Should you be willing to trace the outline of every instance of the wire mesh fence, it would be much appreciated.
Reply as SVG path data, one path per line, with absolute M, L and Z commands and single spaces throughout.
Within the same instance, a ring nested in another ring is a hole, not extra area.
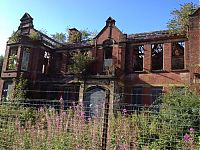
M 2 101 L 0 105 L 0 149 L 4 150 L 11 149 L 31 149 L 35 150 L 42 149 L 47 149 L 86 150 L 100 149 L 117 150 L 149 150 L 153 149 L 157 150 L 162 149 L 182 149 L 188 150 L 193 149 L 195 150 L 200 148 L 200 108 L 195 107 L 190 109 L 172 106 L 152 105 L 148 106 L 136 105 L 124 103 L 110 103 L 109 98 L 109 94 L 101 104 L 93 104 L 89 101 L 84 101 L 69 102 L 62 98 L 58 100 L 36 99 L 25 99 L 6 101 Z

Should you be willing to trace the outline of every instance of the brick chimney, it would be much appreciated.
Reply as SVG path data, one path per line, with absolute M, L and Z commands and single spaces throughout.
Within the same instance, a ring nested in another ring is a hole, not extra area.
M 112 17 L 109 17 L 106 21 L 106 26 L 111 26 L 115 25 L 115 21 L 116 22 Z
M 71 43 L 80 43 L 81 41 L 81 32 L 75 28 L 71 28 L 70 30 L 69 28 L 68 35 L 69 33 L 68 42 Z

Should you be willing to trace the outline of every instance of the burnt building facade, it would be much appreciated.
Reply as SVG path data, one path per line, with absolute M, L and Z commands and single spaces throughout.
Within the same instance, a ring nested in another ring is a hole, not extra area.
M 12 79 L 21 76 L 28 80 L 27 91 L 27 97 L 34 99 L 59 99 L 61 95 L 64 100 L 68 102 L 77 101 L 83 101 L 87 106 L 94 104 L 103 102 L 107 90 L 110 94 L 110 99 L 112 104 L 119 102 L 141 105 L 150 105 L 155 101 L 159 94 L 166 92 L 173 86 L 180 87 L 188 86 L 199 82 L 200 66 L 200 28 L 199 24 L 200 20 L 200 8 L 190 16 L 190 23 L 188 35 L 178 34 L 171 34 L 168 30 L 134 34 L 127 35 L 123 33 L 116 27 L 114 19 L 109 16 L 104 27 L 97 35 L 94 39 L 93 43 L 79 40 L 76 43 L 66 44 L 59 43 L 38 30 L 34 29 L 33 18 L 27 13 L 20 19 L 21 23 L 16 33 L 17 40 L 12 39 L 8 41 L 5 54 L 1 76 L 0 92 L 1 98 L 7 96 L 13 84 Z M 95 59 L 90 66 L 90 71 L 84 78 L 78 79 L 75 75 L 69 74 L 68 67 L 70 63 L 71 52 L 77 51 L 89 53 Z M 70 37 L 80 32 L 74 28 L 70 30 Z

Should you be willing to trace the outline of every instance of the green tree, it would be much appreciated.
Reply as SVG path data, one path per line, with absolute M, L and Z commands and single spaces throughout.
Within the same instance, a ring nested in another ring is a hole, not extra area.
M 57 41 L 61 43 L 65 43 L 66 41 L 66 34 L 62 33 L 63 32 L 59 33 L 55 32 L 57 33 L 51 35 L 52 38 Z
M 95 59 L 93 57 L 88 55 L 89 54 L 85 52 L 83 53 L 79 51 L 72 54 L 72 63 L 69 65 L 68 66 L 69 69 L 67 70 L 71 73 L 77 75 L 85 75 L 83 74 L 87 73 L 89 64 Z
M 97 34 L 98 33 L 94 31 L 90 31 L 87 29 L 82 29 L 84 30 L 80 30 L 81 34 L 82 34 L 81 39 L 83 41 L 89 41 L 93 40 L 93 39 Z
M 171 13 L 171 14 L 173 17 L 174 18 L 170 19 L 168 23 L 167 24 L 167 28 L 173 33 L 185 33 L 187 34 L 189 23 L 189 15 L 193 13 L 196 10 L 197 6 L 192 3 L 187 3 L 183 5 L 181 5 L 180 9 L 174 9 Z

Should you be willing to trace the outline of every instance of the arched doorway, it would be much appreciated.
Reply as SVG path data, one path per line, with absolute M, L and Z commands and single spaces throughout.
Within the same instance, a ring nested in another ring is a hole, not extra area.
M 99 87 L 95 87 L 88 89 L 85 94 L 84 103 L 84 109 L 86 118 L 103 117 L 104 108 L 105 102 L 106 91 L 103 88 Z

